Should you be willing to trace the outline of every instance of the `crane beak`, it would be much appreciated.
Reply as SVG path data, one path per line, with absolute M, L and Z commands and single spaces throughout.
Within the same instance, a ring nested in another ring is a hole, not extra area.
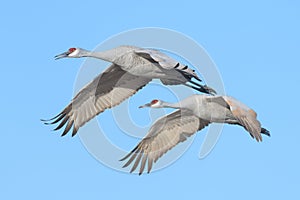
M 69 53 L 70 52 L 65 52 L 60 54 L 59 54 L 54 57 L 55 59 L 55 60 L 63 58 L 68 57 Z
M 138 107 L 139 108 L 151 107 L 151 104 L 149 103 L 146 104 Z

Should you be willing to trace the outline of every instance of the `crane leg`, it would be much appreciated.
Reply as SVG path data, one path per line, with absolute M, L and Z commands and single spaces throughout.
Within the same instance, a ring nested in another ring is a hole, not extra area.
M 189 81 L 189 82 L 200 87 L 202 86 L 202 85 L 194 81 L 190 80 Z
M 201 92 L 213 95 L 217 94 L 215 90 L 211 88 L 206 85 L 202 85 L 190 80 L 189 82 L 195 85 L 196 85 L 196 86 L 190 85 L 185 83 L 184 85 L 194 89 L 200 92 Z M 199 87 L 196 87 L 197 85 Z
M 184 83 L 183 85 L 184 85 L 193 89 L 197 90 L 197 91 L 209 94 L 214 95 L 216 94 L 215 90 L 214 90 L 211 88 L 205 85 L 205 86 L 200 85 L 199 87 L 198 87 Z

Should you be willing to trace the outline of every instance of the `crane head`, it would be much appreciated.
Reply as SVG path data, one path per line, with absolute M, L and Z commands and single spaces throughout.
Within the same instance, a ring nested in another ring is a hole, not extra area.
M 161 108 L 163 103 L 161 100 L 154 99 L 154 100 L 151 101 L 151 102 L 141 106 L 138 107 L 140 108 L 150 107 L 153 108 Z
M 76 58 L 81 57 L 80 54 L 80 48 L 76 48 L 72 47 L 73 48 L 69 48 L 68 51 L 65 52 L 57 55 L 53 58 L 57 59 L 55 60 L 67 57 Z

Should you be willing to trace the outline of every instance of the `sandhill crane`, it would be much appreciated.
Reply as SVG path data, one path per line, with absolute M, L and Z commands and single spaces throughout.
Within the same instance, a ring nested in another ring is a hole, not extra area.
M 148 133 L 138 144 L 132 151 L 119 161 L 128 160 L 123 167 L 128 167 L 133 161 L 134 163 L 130 172 L 133 172 L 138 166 L 140 163 L 139 175 L 143 173 L 147 161 L 148 168 L 147 173 L 151 171 L 152 166 L 160 157 L 179 143 L 185 141 L 188 137 L 204 128 L 212 122 L 233 124 L 241 126 L 249 132 L 252 138 L 255 138 L 258 142 L 263 140 L 262 139 L 261 133 L 270 136 L 269 130 L 261 127 L 260 122 L 256 119 L 257 115 L 254 110 L 251 109 L 242 103 L 232 97 L 226 96 L 193 95 L 177 103 L 168 103 L 161 100 L 154 100 L 140 107 L 162 108 L 166 107 L 180 109 L 159 119 L 153 124 Z
M 171 58 L 159 51 L 154 49 L 147 49 L 131 46 L 120 46 L 113 49 L 101 52 L 93 52 L 85 50 L 81 48 L 71 48 L 66 52 L 55 56 L 55 59 L 66 58 L 92 57 L 104 60 L 112 63 L 104 72 L 96 77 L 93 81 L 88 84 L 74 97 L 69 105 L 61 112 L 56 116 L 48 120 L 41 120 L 48 124 L 60 123 L 54 130 L 58 130 L 66 124 L 62 136 L 66 135 L 73 126 L 72 136 L 76 135 L 79 128 L 87 122 L 106 109 L 113 107 L 117 105 L 137 92 L 153 79 L 160 79 L 163 84 L 168 85 L 175 85 L 182 84 L 204 93 L 215 94 L 216 92 L 209 87 L 193 81 L 192 78 L 201 81 L 193 70 Z

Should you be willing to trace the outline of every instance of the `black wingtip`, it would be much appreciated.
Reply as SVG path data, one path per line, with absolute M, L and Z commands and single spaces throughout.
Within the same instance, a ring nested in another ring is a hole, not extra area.
M 76 126 L 75 125 L 73 126 L 72 137 L 73 137 L 77 134 L 78 130 Z
M 119 159 L 119 161 L 123 161 L 127 159 L 131 154 L 131 151 L 130 153 L 123 157 L 124 158 Z M 124 167 L 124 166 L 123 165 L 123 167 Z
M 64 111 L 61 112 L 55 116 L 49 119 L 39 119 L 42 121 L 49 121 L 53 120 L 57 118 L 61 115 L 62 115 Z
M 180 65 L 180 63 L 177 63 L 174 67 L 175 69 L 179 67 Z
M 54 119 L 40 119 L 40 121 L 46 125 L 51 125 L 52 124 L 51 121 L 52 120 Z
M 266 130 L 268 129 L 262 128 L 261 129 L 261 133 L 270 137 L 271 137 L 270 131 Z

